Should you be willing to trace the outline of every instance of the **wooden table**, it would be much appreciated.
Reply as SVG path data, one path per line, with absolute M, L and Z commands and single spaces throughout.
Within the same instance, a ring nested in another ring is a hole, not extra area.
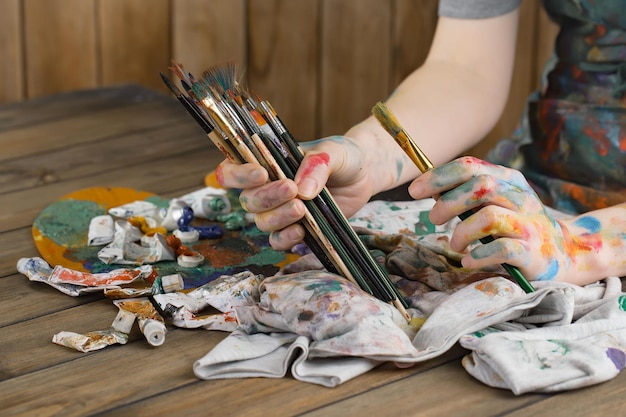
M 153 349 L 140 334 L 132 334 L 130 343 L 91 353 L 82 353 L 52 344 L 52 335 L 65 329 L 80 333 L 108 328 L 118 309 L 101 295 L 69 297 L 41 283 L 33 283 L 15 270 L 18 258 L 38 256 L 31 234 L 31 224 L 42 209 L 63 195 L 90 186 L 120 186 L 149 191 L 170 198 L 202 187 L 204 175 L 223 159 L 175 99 L 131 85 L 112 88 L 58 95 L 37 100 L 0 106 L 0 257 L 0 306 L 0 415 L 127 415 L 270 416 L 293 415 L 322 416 L 368 415 L 481 416 L 565 416 L 618 415 L 625 394 L 626 375 L 592 388 L 554 395 L 533 394 L 518 396 L 480 384 L 465 372 L 459 361 L 465 352 L 457 347 L 443 356 L 401 371 L 388 364 L 332 389 L 296 381 L 290 377 L 279 379 L 240 379 L 201 381 L 192 374 L 192 364 L 227 335 L 221 332 L 170 328 L 164 345 Z

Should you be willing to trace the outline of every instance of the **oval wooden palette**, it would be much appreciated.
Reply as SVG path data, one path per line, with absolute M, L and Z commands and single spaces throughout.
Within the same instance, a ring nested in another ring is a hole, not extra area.
M 95 187 L 76 191 L 64 196 L 44 209 L 36 218 L 32 227 L 33 239 L 41 257 L 53 266 L 60 265 L 80 271 L 102 272 L 126 266 L 115 264 L 105 264 L 96 257 L 101 247 L 87 245 L 87 235 L 91 218 L 107 213 L 109 208 L 139 200 L 149 201 L 160 207 L 168 207 L 168 200 L 149 192 L 120 187 Z M 294 261 L 297 256 L 283 251 L 275 251 L 269 246 L 267 234 L 258 230 L 253 224 L 244 229 L 231 231 L 225 230 L 224 236 L 218 239 L 202 240 L 188 246 L 206 256 L 204 264 L 195 268 L 182 268 L 174 261 L 164 261 L 153 264 L 160 276 L 179 273 L 183 276 L 186 288 L 194 288 L 222 275 L 229 275 L 246 269 L 265 276 L 274 275 L 283 264 Z M 230 201 L 238 202 L 237 190 L 228 190 Z M 214 186 L 218 183 L 209 175 L 204 180 Z

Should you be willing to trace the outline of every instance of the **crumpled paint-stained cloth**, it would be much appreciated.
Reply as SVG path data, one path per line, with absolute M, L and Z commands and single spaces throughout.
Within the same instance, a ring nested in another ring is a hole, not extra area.
M 332 387 L 364 373 L 385 361 L 412 363 L 428 360 L 444 353 L 458 342 L 471 351 L 463 360 L 464 368 L 477 379 L 490 386 L 509 389 L 516 394 L 527 392 L 548 392 L 583 387 L 613 378 L 626 365 L 626 294 L 622 294 L 620 279 L 612 278 L 584 287 L 554 282 L 535 282 L 535 293 L 527 294 L 498 269 L 491 271 L 468 271 L 458 266 L 446 245 L 445 229 L 435 239 L 441 246 L 437 253 L 430 249 L 433 241 L 423 246 L 423 238 L 405 229 L 399 234 L 386 234 L 364 229 L 357 230 L 378 259 L 383 260 L 391 278 L 409 302 L 412 320 L 408 324 L 395 308 L 367 294 L 343 278 L 325 271 L 306 269 L 317 263 L 298 262 L 290 266 L 290 272 L 267 278 L 259 285 L 259 302 L 235 308 L 240 327 L 195 363 L 194 372 L 201 379 L 244 377 L 284 377 L 289 371 L 295 379 Z

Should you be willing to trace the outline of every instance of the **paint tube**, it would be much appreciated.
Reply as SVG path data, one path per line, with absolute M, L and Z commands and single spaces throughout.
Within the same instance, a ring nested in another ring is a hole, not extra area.
M 56 344 L 74 349 L 83 352 L 88 352 L 102 349 L 113 344 L 126 344 L 128 340 L 128 336 L 132 328 L 136 315 L 128 311 L 120 309 L 112 324 L 110 329 L 90 332 L 83 334 L 65 331 L 59 332 L 53 336 L 52 342 Z
M 148 298 L 142 297 L 143 298 L 121 299 L 112 301 L 119 308 L 128 311 L 136 315 L 140 329 L 149 344 L 153 346 L 159 346 L 163 344 L 165 340 L 166 327 L 163 317 L 157 311 Z
M 200 327 L 212 330 L 233 331 L 237 326 L 237 322 L 234 309 L 241 306 L 254 305 L 258 302 L 259 296 L 258 288 L 264 277 L 248 271 L 243 271 L 233 275 L 224 275 L 204 285 L 186 293 L 179 292 L 167 294 L 156 294 L 154 299 L 161 309 L 171 315 L 173 324 L 178 327 L 189 328 L 196 328 Z M 198 315 L 196 314 L 209 307 L 219 310 L 222 314 Z
M 159 226 L 165 227 L 168 231 L 172 231 L 178 228 L 178 221 L 182 215 L 182 211 L 184 207 L 187 207 L 187 203 L 183 200 L 173 198 L 175 199 L 170 200 L 169 205 L 167 209 L 162 209 L 162 219 Z
M 51 286 L 63 293 L 72 296 L 77 296 L 106 289 L 117 288 L 121 285 L 127 285 L 137 280 L 142 279 L 148 281 L 152 281 L 155 273 L 153 268 L 149 265 L 141 266 L 134 269 L 118 269 L 104 273 L 93 273 L 77 271 L 60 266 L 52 267 L 43 259 L 39 257 L 21 258 L 17 263 L 17 270 L 28 277 L 30 281 L 42 282 Z
M 182 277 L 179 273 L 156 278 L 150 287 L 143 287 L 139 288 L 131 287 L 124 287 L 108 289 L 104 289 L 104 294 L 107 298 L 114 299 L 119 299 L 143 297 L 157 294 L 172 293 L 184 289 L 184 282 Z
M 110 215 L 100 215 L 102 216 L 97 216 L 91 219 L 88 231 L 88 246 L 101 246 L 109 244 L 113 241 L 115 233 L 114 220 Z
M 232 208 L 230 201 L 226 194 L 226 190 L 212 187 L 206 187 L 180 197 L 188 206 L 192 208 L 195 215 L 198 218 L 213 219 L 219 214 L 225 214 L 230 212 Z
M 98 253 L 98 258 L 103 262 L 107 264 L 115 264 L 138 265 L 155 263 L 159 261 L 170 260 L 175 260 L 175 255 L 166 243 L 165 238 L 162 234 L 158 233 L 151 236 L 144 235 L 136 228 L 125 221 L 116 221 L 115 225 L 116 229 L 115 237 L 112 243 L 101 249 Z M 140 241 L 141 244 L 134 243 Z
M 120 218 L 125 219 L 138 216 L 145 217 L 158 218 L 159 208 L 154 204 L 150 202 L 138 200 L 133 202 L 109 209 L 108 212 L 112 216 Z

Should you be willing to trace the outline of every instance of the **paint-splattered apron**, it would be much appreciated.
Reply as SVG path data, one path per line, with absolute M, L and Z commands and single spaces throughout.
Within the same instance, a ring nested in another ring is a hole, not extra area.
M 546 204 L 569 213 L 579 213 L 616 204 L 626 201 L 626 0 L 544 0 L 544 6 L 549 14 L 562 28 L 556 42 L 555 55 L 546 74 L 545 85 L 530 97 L 523 120 L 513 137 L 500 141 L 487 158 L 492 162 L 517 168 L 525 174 Z

